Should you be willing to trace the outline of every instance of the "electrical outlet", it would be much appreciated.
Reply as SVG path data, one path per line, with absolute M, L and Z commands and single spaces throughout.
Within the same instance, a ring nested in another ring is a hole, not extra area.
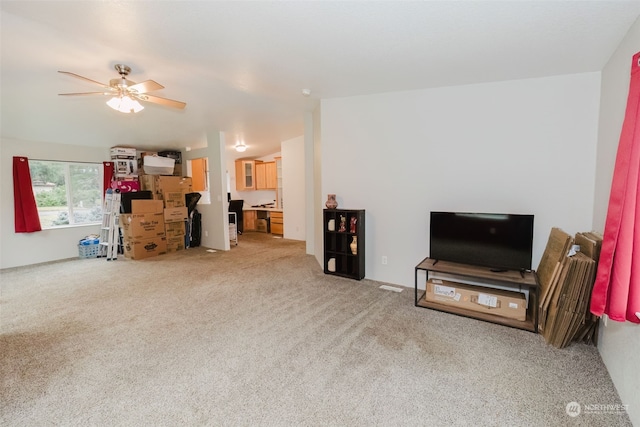
M 207 237 L 208 237 L 208 231 L 204 231 L 204 236 Z
M 382 265 L 387 265 L 388 260 L 387 257 L 388 256 L 382 256 L 382 260 L 381 258 Z

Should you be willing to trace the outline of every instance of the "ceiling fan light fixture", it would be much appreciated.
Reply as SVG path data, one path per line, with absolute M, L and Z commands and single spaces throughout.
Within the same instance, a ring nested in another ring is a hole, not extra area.
M 136 100 L 132 99 L 128 96 L 124 96 L 120 97 L 114 97 L 105 103 L 113 109 L 120 112 L 124 113 L 128 113 L 132 112 L 137 113 L 143 110 L 145 108 Z
M 129 67 L 123 64 L 116 64 L 115 67 L 121 78 L 111 79 L 108 85 L 102 83 L 68 71 L 57 71 L 61 73 L 92 83 L 101 87 L 103 91 L 97 92 L 67 93 L 58 94 L 65 96 L 92 95 L 108 95 L 112 97 L 107 103 L 111 108 L 119 112 L 128 113 L 132 112 L 137 113 L 145 108 L 137 101 L 145 101 L 183 110 L 186 106 L 185 102 L 178 101 L 153 95 L 147 95 L 147 93 L 162 89 L 165 87 L 152 80 L 148 80 L 138 83 L 126 79 L 131 70 Z
M 246 151 L 247 147 L 243 141 L 238 141 L 235 146 L 236 151 L 238 152 L 242 152 Z

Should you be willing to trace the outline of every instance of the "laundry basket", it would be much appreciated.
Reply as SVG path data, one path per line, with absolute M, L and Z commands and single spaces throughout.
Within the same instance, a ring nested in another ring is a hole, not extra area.
M 78 246 L 79 256 L 81 258 L 96 258 L 100 256 L 100 246 L 99 239 L 84 239 L 79 242 Z

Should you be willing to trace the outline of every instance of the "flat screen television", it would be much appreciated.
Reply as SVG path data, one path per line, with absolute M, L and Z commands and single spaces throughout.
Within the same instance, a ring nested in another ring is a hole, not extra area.
M 519 214 L 487 213 L 443 212 L 430 212 L 430 259 L 487 267 L 495 271 L 508 270 L 530 270 L 532 262 L 532 249 L 534 216 Z

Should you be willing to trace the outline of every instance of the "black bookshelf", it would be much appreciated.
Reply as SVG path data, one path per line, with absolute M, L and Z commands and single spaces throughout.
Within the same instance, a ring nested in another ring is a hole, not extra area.
M 365 210 L 337 209 L 324 209 L 323 214 L 324 258 L 324 273 L 360 280 L 365 277 Z M 351 246 L 355 239 L 356 253 L 353 253 Z

